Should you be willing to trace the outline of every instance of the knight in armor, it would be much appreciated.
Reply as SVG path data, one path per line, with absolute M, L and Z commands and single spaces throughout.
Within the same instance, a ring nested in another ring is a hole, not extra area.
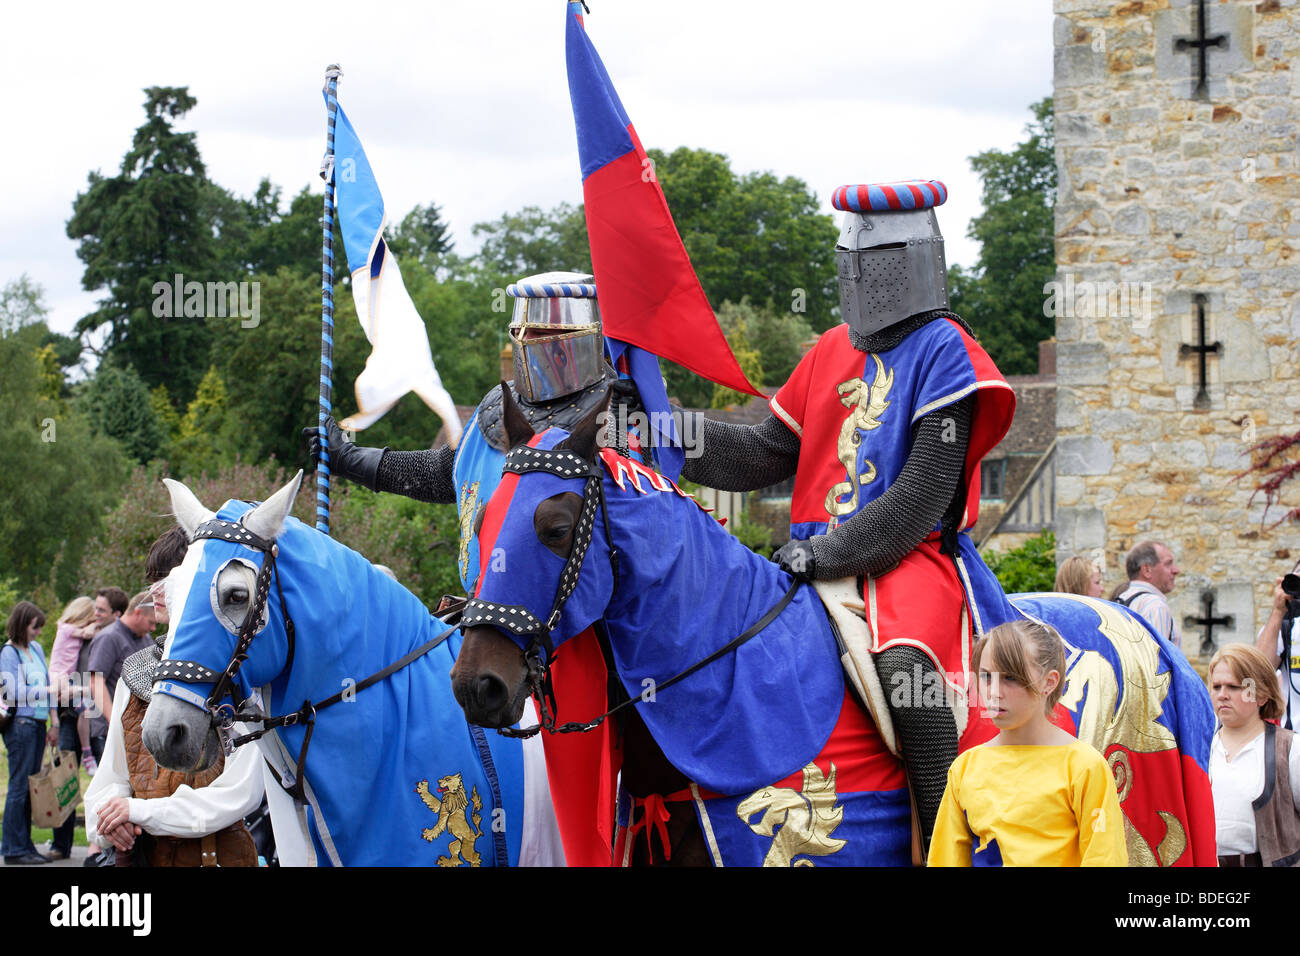
M 620 379 L 605 358 L 595 285 L 590 274 L 553 272 L 523 278 L 505 290 L 515 303 L 509 328 L 514 364 L 514 381 L 507 384 L 517 405 L 537 432 L 553 426 L 569 429 L 606 398 L 608 388 Z M 398 493 L 421 501 L 458 504 L 460 516 L 459 574 L 467 594 L 472 594 L 479 569 L 475 523 L 500 480 L 507 444 L 502 419 L 501 385 L 496 386 L 482 399 L 457 448 L 444 444 L 431 450 L 403 451 L 358 446 L 346 440 L 331 418 L 328 422 L 330 472 L 376 491 Z M 625 420 L 641 408 L 629 381 L 619 385 L 618 401 L 629 403 Z M 305 429 L 314 461 L 319 457 L 318 428 Z M 621 436 L 619 452 L 636 451 L 637 435 Z
M 966 705 L 971 644 L 985 631 L 1017 615 L 966 534 L 978 517 L 980 459 L 1002 439 L 1013 417 L 1015 396 L 966 323 L 949 310 L 944 246 L 934 210 L 948 193 L 937 180 L 839 187 L 832 203 L 845 214 L 837 248 L 842 323 L 823 334 L 771 401 L 769 417 L 755 426 L 697 420 L 703 456 L 687 459 L 683 474 L 688 479 L 718 490 L 749 491 L 794 478 L 790 540 L 772 558 L 803 581 L 859 577 L 875 663 L 918 812 L 922 841 L 928 844 L 951 764 L 959 750 L 993 736 L 987 721 Z
M 506 289 L 515 302 L 510 328 L 515 380 L 505 385 L 535 431 L 554 426 L 571 429 L 615 388 L 613 421 L 636 422 L 643 407 L 632 382 L 621 378 L 606 360 L 595 286 L 590 274 L 553 272 L 524 278 Z M 466 593 L 473 596 L 480 570 L 476 522 L 501 479 L 507 444 L 503 420 L 501 385 L 486 394 L 465 429 L 457 449 L 443 444 L 431 450 L 407 451 L 360 447 L 347 441 L 331 419 L 327 423 L 331 472 L 377 491 L 393 492 L 424 501 L 458 504 L 460 520 L 459 574 Z M 608 865 L 613 824 L 613 766 L 605 755 L 615 744 L 608 721 L 590 734 L 542 735 L 552 795 L 569 865 Z M 605 663 L 592 629 L 567 644 L 565 655 L 551 671 L 558 698 L 557 720 L 586 719 L 608 708 L 605 680 L 591 681 L 588 674 L 605 674 Z M 639 458 L 653 451 L 633 429 L 615 435 L 612 443 L 621 454 Z M 305 429 L 314 459 L 319 455 L 318 427 Z

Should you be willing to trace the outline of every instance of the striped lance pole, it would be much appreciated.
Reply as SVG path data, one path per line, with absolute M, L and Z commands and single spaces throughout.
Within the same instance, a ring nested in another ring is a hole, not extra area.
M 336 120 L 338 107 L 336 91 L 341 69 L 336 63 L 327 67 L 325 89 L 327 108 L 327 142 L 320 173 L 325 182 L 322 260 L 322 312 L 319 411 L 318 415 L 320 458 L 316 474 L 317 495 L 315 528 L 329 535 L 329 507 L 330 473 L 326 421 L 332 410 L 332 379 L 334 258 L 333 245 L 335 203 L 334 157 Z

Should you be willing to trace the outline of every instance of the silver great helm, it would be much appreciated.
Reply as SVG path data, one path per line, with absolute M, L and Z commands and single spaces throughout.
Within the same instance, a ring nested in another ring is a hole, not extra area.
M 513 345 L 514 383 L 519 396 L 528 402 L 546 402 L 580 391 L 604 378 L 606 365 L 595 287 L 592 276 L 580 273 L 552 272 L 524 278 L 506 288 L 507 294 L 516 299 L 509 330 Z
M 949 308 L 944 243 L 933 208 L 947 200 L 947 189 L 941 182 L 918 180 L 896 183 L 840 186 L 831 197 L 834 208 L 845 212 L 837 247 L 841 316 L 858 333 L 868 336 L 918 313 Z

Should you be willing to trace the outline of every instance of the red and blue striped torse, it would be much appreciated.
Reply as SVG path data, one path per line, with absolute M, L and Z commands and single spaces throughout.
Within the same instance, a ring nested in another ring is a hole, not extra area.
M 832 205 L 836 210 L 853 212 L 880 211 L 920 210 L 942 205 L 947 199 L 947 190 L 943 183 L 936 180 L 914 180 L 890 183 L 840 186 L 832 194 Z
M 748 380 L 731 351 L 690 262 L 653 169 L 600 58 L 585 31 L 581 3 L 572 2 L 567 14 L 566 59 L 584 189 L 585 213 L 604 330 L 612 350 L 622 353 L 622 343 L 674 362 L 726 387 L 756 395 L 761 394 Z M 646 391 L 662 391 L 656 364 L 653 379 L 640 394 L 647 407 L 653 399 Z M 643 386 L 636 369 L 642 362 L 629 361 L 632 377 Z

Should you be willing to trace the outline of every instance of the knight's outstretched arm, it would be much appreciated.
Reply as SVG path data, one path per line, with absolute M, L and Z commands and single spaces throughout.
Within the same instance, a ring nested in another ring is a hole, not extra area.
M 756 425 L 731 424 L 708 419 L 699 413 L 693 413 L 698 456 L 688 451 L 682 474 L 689 480 L 720 491 L 750 491 L 777 484 L 794 474 L 798 463 L 800 439 L 783 423 L 773 415 Z
M 385 450 L 378 466 L 374 491 L 392 492 L 423 501 L 435 503 L 452 503 L 456 501 L 455 487 L 452 479 L 455 451 L 445 444 L 430 450 L 408 451 Z
M 403 451 L 359 446 L 347 440 L 331 417 L 327 422 L 331 474 L 358 483 L 371 490 L 396 493 L 422 501 L 437 503 L 453 503 L 456 499 L 453 480 L 454 450 L 448 445 L 441 445 L 431 450 Z M 320 443 L 316 426 L 303 430 L 313 462 L 318 461 Z

